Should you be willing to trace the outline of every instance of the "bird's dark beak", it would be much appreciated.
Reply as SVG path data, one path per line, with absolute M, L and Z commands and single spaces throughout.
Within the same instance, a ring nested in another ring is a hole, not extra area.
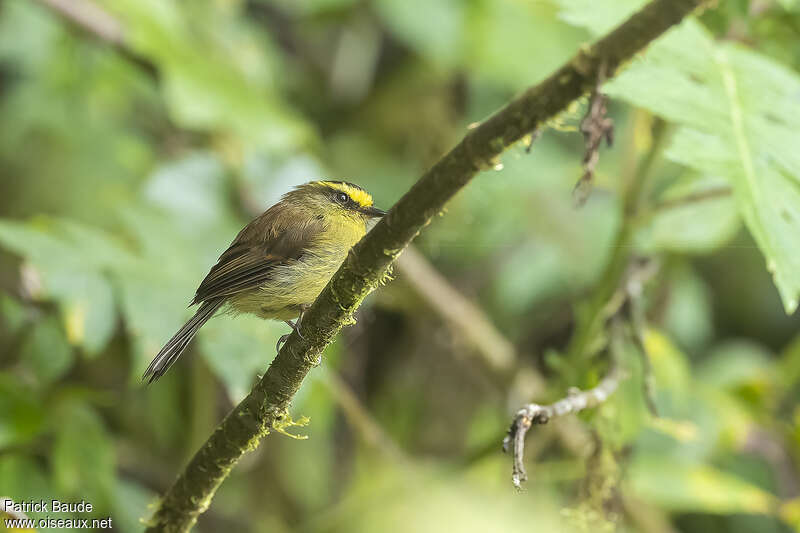
M 373 218 L 379 218 L 385 215 L 386 212 L 373 206 L 364 207 L 359 210 L 360 212 L 368 217 Z

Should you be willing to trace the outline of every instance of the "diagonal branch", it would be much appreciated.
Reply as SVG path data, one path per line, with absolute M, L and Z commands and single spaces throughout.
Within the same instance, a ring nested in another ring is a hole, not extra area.
M 81 31 L 105 43 L 113 48 L 122 56 L 141 69 L 150 77 L 158 78 L 158 68 L 148 59 L 140 55 L 128 46 L 123 25 L 112 15 L 91 0 L 37 0 L 58 14 L 71 25 Z
M 401 252 L 459 190 L 481 170 L 493 168 L 499 155 L 526 135 L 538 129 L 596 86 L 602 64 L 605 76 L 611 79 L 620 66 L 645 48 L 648 44 L 708 0 L 654 0 L 609 34 L 592 45 L 582 48 L 576 56 L 540 84 L 529 89 L 476 128 L 429 170 L 352 251 L 306 315 L 301 328 L 302 337 L 294 331 L 263 377 L 246 398 L 230 412 L 192 459 L 163 498 L 149 525 L 148 531 L 187 531 L 208 506 L 216 490 L 242 455 L 256 447 L 261 437 L 273 430 L 281 432 L 293 424 L 286 410 L 307 373 L 315 366 L 323 350 L 343 326 L 353 322 L 353 315 L 365 297 L 388 277 L 390 266 Z M 68 17 L 61 2 L 44 2 Z M 71 17 L 72 22 L 86 28 L 87 18 Z

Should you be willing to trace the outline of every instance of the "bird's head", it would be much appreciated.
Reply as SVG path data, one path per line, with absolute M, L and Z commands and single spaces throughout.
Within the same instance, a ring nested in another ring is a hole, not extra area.
M 363 218 L 365 221 L 383 216 L 386 212 L 373 206 L 373 200 L 371 195 L 361 187 L 350 182 L 321 180 L 307 183 L 298 187 L 286 195 L 285 199 L 289 201 L 300 202 L 321 215 L 328 217 L 343 216 Z

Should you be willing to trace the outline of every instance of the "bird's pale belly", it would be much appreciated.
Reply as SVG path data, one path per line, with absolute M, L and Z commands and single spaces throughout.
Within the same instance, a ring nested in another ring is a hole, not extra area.
M 346 250 L 342 253 L 330 253 L 323 256 L 317 255 L 308 255 L 291 263 L 275 266 L 270 281 L 258 288 L 232 296 L 228 302 L 234 312 L 243 313 L 251 313 L 265 319 L 288 320 L 298 316 L 302 306 L 310 306 L 336 271 L 346 256 Z

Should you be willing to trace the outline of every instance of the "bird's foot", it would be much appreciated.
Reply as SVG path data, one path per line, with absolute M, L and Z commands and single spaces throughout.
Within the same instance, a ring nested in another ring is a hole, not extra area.
M 276 352 L 279 352 L 281 347 L 286 341 L 289 338 L 290 334 L 285 334 L 280 337 L 279 338 L 276 344 Z
M 295 321 L 287 320 L 283 321 L 292 328 L 292 330 L 296 331 L 299 337 L 305 339 L 302 335 L 299 330 L 300 326 L 300 318 L 299 318 Z
M 299 312 L 298 317 L 296 321 L 296 325 L 299 329 L 299 327 L 304 316 L 304 314 L 308 309 L 311 305 L 301 304 L 299 307 Z
M 296 332 L 301 339 L 305 339 L 299 331 L 302 319 L 305 312 L 310 306 L 301 304 L 298 317 L 296 321 L 288 320 L 283 321 Z M 280 351 L 281 346 L 286 342 L 290 335 L 290 333 L 281 336 L 278 340 L 276 346 L 276 351 Z

